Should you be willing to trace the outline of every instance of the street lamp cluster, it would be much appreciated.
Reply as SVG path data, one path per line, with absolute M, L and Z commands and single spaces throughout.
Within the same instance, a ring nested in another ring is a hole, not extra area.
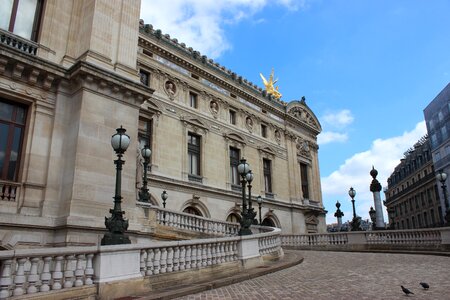
M 252 206 L 251 195 L 251 183 L 253 180 L 253 174 L 250 168 L 250 166 L 246 161 L 246 159 L 242 158 L 238 167 L 238 172 L 241 177 L 242 201 L 242 209 L 240 223 L 241 227 L 238 234 L 242 236 L 243 235 L 248 235 L 252 234 L 250 227 L 256 215 Z M 246 198 L 246 185 L 248 182 L 248 201 Z

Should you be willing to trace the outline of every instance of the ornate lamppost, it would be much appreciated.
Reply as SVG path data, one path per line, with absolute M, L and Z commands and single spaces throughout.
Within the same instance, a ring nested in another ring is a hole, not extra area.
M 166 204 L 166 200 L 168 199 L 168 195 L 166 191 L 164 190 L 161 195 L 161 197 L 163 201 L 163 208 L 165 208 Z M 165 224 L 166 215 L 166 211 L 164 209 L 163 216 L 163 224 Z
M 262 223 L 262 219 L 261 210 L 262 204 L 263 200 L 262 202 L 262 198 L 260 195 L 257 197 L 257 201 L 259 209 L 259 225 L 263 224 Z
M 360 217 L 358 217 L 356 216 L 355 207 L 355 202 L 354 198 L 356 194 L 356 191 L 351 187 L 348 193 L 352 200 L 351 199 L 353 211 L 353 218 L 351 222 L 351 231 L 359 231 L 360 229 Z
M 375 230 L 377 228 L 376 225 L 376 210 L 372 207 L 370 207 L 369 214 L 372 224 L 372 230 Z
M 344 214 L 340 209 L 341 204 L 337 200 L 336 205 L 337 209 L 334 215 L 337 219 L 338 227 L 338 231 L 341 231 L 342 223 L 342 218 L 344 215 Z
M 143 184 L 140 191 L 139 196 L 140 201 L 145 202 L 149 202 L 150 198 L 150 197 L 147 180 L 147 172 L 149 161 L 151 154 L 151 150 L 148 145 L 145 145 L 141 150 L 141 154 L 144 160 L 143 164 L 144 168 L 143 180 Z
M 238 171 L 241 176 L 242 201 L 242 210 L 241 215 L 242 217 L 240 221 L 241 226 L 238 235 L 248 235 L 252 234 L 250 227 L 254 218 L 256 214 L 253 210 L 248 210 L 247 207 L 245 191 L 246 189 L 247 175 L 250 171 L 250 166 L 243 157 L 238 166 Z
M 441 170 L 440 170 L 438 174 L 436 176 L 437 180 L 441 182 L 442 186 L 443 194 L 445 205 L 446 210 L 445 217 L 445 226 L 450 226 L 450 208 L 449 201 L 447 195 L 447 191 L 445 182 L 447 178 L 447 174 Z
M 250 170 L 246 175 L 246 180 L 248 184 L 247 186 L 248 188 L 248 209 L 249 215 L 250 217 L 253 213 L 254 215 L 254 216 L 251 221 L 253 225 L 255 223 L 255 219 L 256 213 L 254 213 L 254 209 L 252 206 L 251 190 L 252 186 L 251 184 L 253 180 L 254 177 L 252 171 Z
M 123 155 L 130 143 L 130 137 L 125 133 L 126 129 L 121 126 L 120 128 L 116 129 L 117 132 L 111 137 L 111 144 L 118 158 L 114 163 L 116 166 L 116 178 L 114 202 L 114 208 L 110 209 L 111 217 L 105 217 L 105 225 L 108 231 L 101 240 L 101 245 L 130 244 L 131 242 L 128 236 L 124 234 L 128 227 L 128 220 L 123 219 L 124 212 L 121 208 L 121 202 L 122 198 L 121 193 L 121 173 L 123 164 L 125 163 L 122 159 Z

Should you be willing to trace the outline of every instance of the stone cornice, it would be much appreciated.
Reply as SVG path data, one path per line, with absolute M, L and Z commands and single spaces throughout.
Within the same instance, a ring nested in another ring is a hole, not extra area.
M 122 95 L 122 100 L 126 98 L 132 102 L 131 104 L 140 106 L 146 99 L 150 98 L 154 91 L 154 90 L 137 82 L 133 81 L 107 70 L 98 67 L 90 63 L 82 61 L 79 61 L 67 71 L 69 79 L 77 79 L 75 80 L 84 79 L 93 82 L 95 81 L 100 89 L 109 90 L 116 96 L 120 94 Z

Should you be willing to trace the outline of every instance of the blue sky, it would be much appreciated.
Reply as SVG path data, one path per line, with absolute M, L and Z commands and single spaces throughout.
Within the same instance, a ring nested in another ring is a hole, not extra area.
M 166 0 L 142 0 L 141 19 L 211 58 L 252 82 L 263 87 L 259 75 L 260 71 L 267 76 L 274 67 L 283 101 L 298 100 L 303 96 L 322 124 L 323 131 L 319 137 L 319 158 L 324 206 L 328 210 L 327 223 L 334 222 L 335 202 L 339 199 L 345 220 L 352 218 L 351 203 L 347 193 L 351 185 L 356 189 L 356 213 L 366 219 L 373 199 L 369 191 L 371 179 L 369 173 L 373 164 L 379 172 L 378 178 L 383 186 L 405 151 L 426 133 L 423 114 L 423 109 L 450 81 L 450 1 L 388 0 L 359 0 L 271 0 L 172 0 L 168 6 Z

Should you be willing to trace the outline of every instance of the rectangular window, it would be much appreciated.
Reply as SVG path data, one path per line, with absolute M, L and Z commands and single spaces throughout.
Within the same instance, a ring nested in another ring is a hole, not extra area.
M 267 136 L 267 126 L 263 124 L 261 124 L 261 136 L 266 138 Z
M 236 112 L 232 110 L 229 110 L 229 118 L 230 124 L 231 124 L 235 125 L 236 123 Z
M 36 41 L 37 39 L 38 25 L 40 21 L 40 16 L 43 0 L 2 0 L 2 8 L 0 11 L 0 28 L 8 31 L 27 39 Z
M 150 80 L 150 73 L 141 69 L 140 72 L 140 82 L 146 86 L 149 86 Z
M 190 92 L 189 95 L 190 103 L 190 107 L 195 108 L 199 107 L 198 106 L 197 99 L 198 99 L 197 94 Z
M 229 150 L 230 152 L 230 169 L 231 183 L 234 185 L 239 186 L 240 182 L 239 173 L 238 174 L 238 169 L 240 154 L 240 150 L 232 147 L 231 146 Z
M 143 149 L 145 145 L 148 145 L 151 150 L 153 151 L 152 146 L 152 120 L 141 117 L 139 118 L 138 131 L 138 137 L 139 149 Z M 152 157 L 150 157 L 150 162 L 151 164 Z
M 25 128 L 26 114 L 26 108 L 22 106 L 17 105 L 0 100 L 0 179 L 2 180 L 17 181 L 18 172 L 22 148 L 23 137 Z
M 265 192 L 271 194 L 272 192 L 271 170 L 271 161 L 267 159 L 263 159 L 263 170 L 264 176 Z
M 306 164 L 302 163 L 300 163 L 301 179 L 301 185 L 304 199 L 309 199 L 309 191 L 308 174 L 308 167 Z
M 188 171 L 190 175 L 200 176 L 201 175 L 200 170 L 200 141 L 201 137 L 192 133 L 188 133 L 188 166 L 189 170 Z

